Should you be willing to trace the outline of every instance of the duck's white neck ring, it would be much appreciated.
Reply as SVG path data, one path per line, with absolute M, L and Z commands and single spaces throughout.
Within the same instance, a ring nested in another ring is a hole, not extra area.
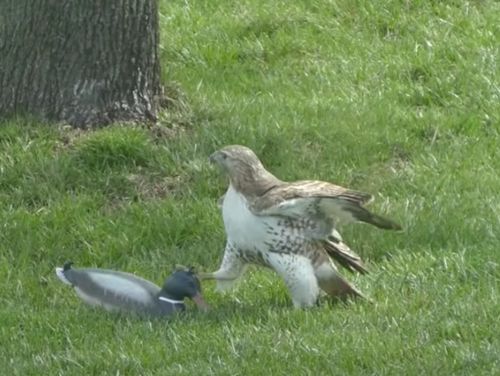
M 161 296 L 157 298 L 159 299 L 159 300 L 171 303 L 172 304 L 182 304 L 185 302 L 181 300 L 176 300 L 167 298 L 162 296 Z

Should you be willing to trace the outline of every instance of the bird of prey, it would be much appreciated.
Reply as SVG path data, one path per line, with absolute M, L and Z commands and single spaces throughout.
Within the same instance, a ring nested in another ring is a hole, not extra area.
M 350 271 L 367 272 L 359 256 L 344 243 L 336 227 L 339 222 L 365 222 L 383 229 L 396 230 L 402 228 L 393 221 L 372 213 L 362 206 L 372 200 L 371 195 L 341 187 L 327 182 L 309 180 L 292 182 L 282 181 L 266 170 L 254 152 L 246 146 L 232 145 L 223 148 L 210 155 L 210 161 L 218 165 L 229 177 L 229 187 L 222 200 L 222 211 L 227 240 L 222 262 L 218 270 L 212 273 L 199 273 L 200 279 L 215 279 L 219 290 L 229 289 L 242 274 L 249 263 L 271 268 L 283 278 L 292 298 L 295 307 L 307 307 L 315 304 L 321 289 L 331 296 L 343 299 L 363 295 L 340 274 L 332 259 Z

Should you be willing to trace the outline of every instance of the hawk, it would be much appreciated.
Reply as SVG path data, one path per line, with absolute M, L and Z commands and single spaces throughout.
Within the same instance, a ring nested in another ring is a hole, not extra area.
M 336 227 L 341 222 L 365 222 L 383 229 L 397 230 L 401 228 L 397 223 L 370 212 L 363 206 L 372 200 L 371 195 L 341 187 L 327 182 L 310 180 L 287 182 L 280 180 L 267 170 L 252 150 L 245 146 L 233 145 L 222 148 L 210 156 L 210 161 L 218 165 L 229 177 L 229 186 L 222 200 L 221 206 L 227 241 L 222 262 L 218 270 L 212 273 L 200 273 L 201 279 L 216 279 L 219 290 L 229 289 L 242 274 L 248 264 L 254 264 L 272 269 L 283 278 L 292 298 L 295 307 L 307 307 L 315 304 L 321 289 L 331 296 L 341 298 L 364 296 L 342 276 L 332 260 L 336 261 L 348 270 L 363 273 L 368 272 L 359 256 L 344 243 Z

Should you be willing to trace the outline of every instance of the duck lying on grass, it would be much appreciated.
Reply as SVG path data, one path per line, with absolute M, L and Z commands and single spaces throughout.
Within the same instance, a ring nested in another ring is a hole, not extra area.
M 208 310 L 208 306 L 201 295 L 201 285 L 193 270 L 177 270 L 168 277 L 162 288 L 149 281 L 129 273 L 110 270 L 89 268 L 75 269 L 71 267 L 72 262 L 66 262 L 62 268 L 56 268 L 56 274 L 61 281 L 74 287 L 77 294 L 84 302 L 93 306 L 99 306 L 108 310 L 150 316 L 166 316 L 185 309 L 184 298 L 191 298 L 201 310 Z

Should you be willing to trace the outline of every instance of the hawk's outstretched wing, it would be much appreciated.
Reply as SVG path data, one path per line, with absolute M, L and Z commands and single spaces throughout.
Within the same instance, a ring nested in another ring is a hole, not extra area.
M 286 183 L 275 186 L 260 196 L 252 200 L 250 204 L 250 209 L 255 215 L 264 216 L 280 216 L 296 218 L 302 218 L 307 217 L 332 219 L 334 224 L 339 221 L 344 222 L 362 221 L 374 225 L 380 228 L 397 230 L 401 229 L 400 225 L 390 220 L 370 212 L 362 206 L 373 200 L 370 194 L 352 190 L 326 182 L 316 181 L 298 181 L 293 183 Z

